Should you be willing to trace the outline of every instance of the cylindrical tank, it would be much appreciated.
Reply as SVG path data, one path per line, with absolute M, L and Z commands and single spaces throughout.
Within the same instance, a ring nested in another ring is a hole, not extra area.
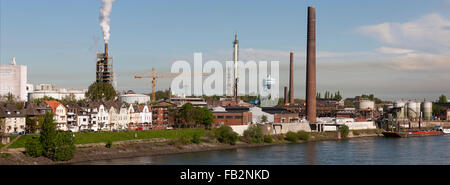
M 425 101 L 423 107 L 424 116 L 424 120 L 431 120 L 432 116 L 432 102 L 426 101 Z
M 421 116 L 421 102 L 416 102 L 416 118 L 420 118 Z
M 407 104 L 407 111 L 408 117 L 409 119 L 413 119 L 416 118 L 417 114 L 416 113 L 416 102 L 412 101 L 409 101 Z
M 357 105 L 357 109 L 362 110 L 374 110 L 375 105 L 374 101 L 366 100 L 360 100 L 358 104 Z
M 399 118 L 404 118 L 405 116 L 405 111 L 404 106 L 405 108 L 405 102 L 401 101 L 395 101 L 393 107 L 395 108 L 399 108 L 400 110 L 399 112 L 398 110 L 396 117 Z

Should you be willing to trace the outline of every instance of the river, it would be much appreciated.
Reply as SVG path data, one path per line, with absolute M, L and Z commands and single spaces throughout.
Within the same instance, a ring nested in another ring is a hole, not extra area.
M 251 148 L 243 148 L 227 150 L 190 153 L 142 157 L 127 158 L 86 162 L 77 164 L 96 165 L 203 165 L 300 165 L 304 164 L 309 165 L 423 165 L 450 165 L 450 156 L 449 152 L 450 140 L 450 135 L 443 136 L 414 137 L 410 138 L 392 138 L 378 137 L 356 138 L 343 140 L 311 142 L 295 144 L 284 144 Z

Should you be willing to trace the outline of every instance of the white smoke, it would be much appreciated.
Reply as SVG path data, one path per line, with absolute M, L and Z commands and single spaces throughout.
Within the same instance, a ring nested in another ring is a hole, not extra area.
M 105 43 L 109 43 L 108 42 L 110 38 L 110 24 L 109 26 L 110 19 L 109 17 L 111 13 L 112 9 L 112 5 L 115 0 L 101 0 L 102 2 L 102 6 L 100 10 L 100 25 L 102 29 Z

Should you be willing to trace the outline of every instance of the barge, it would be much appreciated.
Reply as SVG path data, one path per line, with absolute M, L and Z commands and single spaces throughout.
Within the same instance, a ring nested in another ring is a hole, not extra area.
M 426 136 L 436 136 L 443 135 L 444 133 L 443 131 L 435 130 L 431 131 L 410 131 L 392 132 L 391 131 L 383 132 L 381 133 L 386 137 L 409 137 Z

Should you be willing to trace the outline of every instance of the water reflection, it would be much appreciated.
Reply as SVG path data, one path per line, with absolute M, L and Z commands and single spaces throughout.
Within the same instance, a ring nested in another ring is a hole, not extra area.
M 203 164 L 232 165 L 238 164 L 239 165 L 247 164 L 252 165 L 293 165 L 306 164 L 310 165 L 349 164 L 363 165 L 378 164 L 392 165 L 393 164 L 429 164 L 433 165 L 450 164 L 449 144 L 450 140 L 450 136 L 431 136 L 429 137 L 403 138 L 385 138 L 381 137 L 349 139 L 346 140 L 334 141 L 310 142 L 301 144 L 286 144 L 263 147 L 233 149 L 229 150 L 213 151 L 144 157 L 128 158 L 109 160 L 80 163 L 79 164 L 159 164 L 199 165 Z
M 316 155 L 317 157 L 316 150 L 316 144 L 311 142 L 309 142 L 305 144 L 306 150 L 304 157 L 305 157 L 306 164 L 311 165 L 317 164 L 316 163 Z

